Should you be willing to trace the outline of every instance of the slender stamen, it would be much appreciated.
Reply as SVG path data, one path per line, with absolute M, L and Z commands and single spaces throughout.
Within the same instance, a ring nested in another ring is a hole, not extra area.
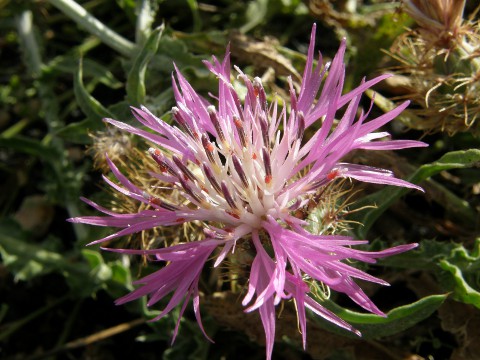
M 161 201 L 159 205 L 161 207 L 167 210 L 171 211 L 175 211 L 179 210 L 178 208 L 173 205 L 170 204 L 163 201 Z
M 265 147 L 262 150 L 263 159 L 265 171 L 265 182 L 268 186 L 271 183 L 272 179 L 272 172 L 271 165 L 270 156 L 268 152 Z
M 256 96 L 258 96 L 260 103 L 261 106 L 266 110 L 267 107 L 266 94 L 262 84 L 262 80 L 258 77 L 255 77 L 253 81 L 253 85 L 254 91 Z
M 267 120 L 264 114 L 262 113 L 261 113 L 258 118 L 260 126 L 264 144 L 264 146 L 268 147 L 269 146 L 269 142 L 268 125 Z
M 234 167 L 241 180 L 242 184 L 244 188 L 248 188 L 249 185 L 248 180 L 244 171 L 243 172 L 242 164 L 241 164 L 239 159 L 238 158 L 235 154 L 232 154 L 232 159 Z
M 210 238 L 222 240 L 227 238 L 228 236 L 228 234 L 222 234 L 216 231 L 212 230 L 208 228 L 204 228 L 203 231 L 207 237 L 211 237 Z
M 164 157 L 160 150 L 152 148 L 148 148 L 150 149 L 148 150 L 152 157 L 158 165 L 160 169 L 161 172 L 163 173 L 167 172 L 171 174 L 172 176 L 177 177 L 178 175 L 177 171 L 170 165 Z
M 215 128 L 216 131 L 219 138 L 222 142 L 226 142 L 226 138 L 225 137 L 218 118 L 218 115 L 214 106 L 210 105 L 207 109 L 208 113 L 209 113 L 210 119 Z
M 193 191 L 193 189 L 188 185 L 184 179 L 180 176 L 179 178 L 178 176 L 179 181 L 185 192 L 193 198 L 199 204 L 203 205 L 203 207 L 206 207 L 205 199 L 203 195 L 199 193 Z
M 208 158 L 211 163 L 215 163 L 215 158 L 214 160 L 213 153 L 215 148 L 214 146 L 209 140 L 206 134 L 204 134 L 206 133 L 202 134 L 202 144 L 204 148 L 206 154 Z
M 238 116 L 234 115 L 233 117 L 233 121 L 236 127 L 238 135 L 239 135 L 240 141 L 242 145 L 242 147 L 247 148 L 248 143 L 247 142 L 246 136 L 242 121 Z
M 151 195 L 144 191 L 142 194 L 142 196 L 152 204 L 156 205 L 167 210 L 172 211 L 176 211 L 180 209 L 176 207 L 175 206 L 165 202 L 158 198 Z
M 299 111 L 297 114 L 296 119 L 297 117 L 297 136 L 296 134 L 297 141 L 301 141 L 304 135 L 305 127 L 305 122 L 304 115 L 302 111 Z
M 210 168 L 207 164 L 203 163 L 203 168 L 205 175 L 212 186 L 217 192 L 217 193 L 221 195 L 223 194 L 222 190 L 220 186 L 216 180 L 215 177 Z
M 192 138 L 196 140 L 198 140 L 198 134 L 194 131 L 192 129 L 183 117 L 178 107 L 172 107 L 171 111 L 176 121 L 181 128 L 183 130 Z
M 183 164 L 179 158 L 174 155 L 172 158 L 173 161 L 180 170 L 187 178 L 193 182 L 197 180 L 197 179 L 193 173 Z
M 221 185 L 221 189 L 223 193 L 224 197 L 228 204 L 232 209 L 238 209 L 232 197 L 230 192 L 227 187 L 225 181 L 222 181 Z
M 305 191 L 311 191 L 318 188 L 328 184 L 331 180 L 327 178 L 322 178 L 322 179 L 312 182 L 306 186 Z
M 291 211 L 294 211 L 298 209 L 301 206 L 302 202 L 301 200 L 297 199 L 296 199 L 294 203 L 287 208 Z
M 242 106 L 239 98 L 237 93 L 234 91 L 231 92 L 236 108 L 237 108 L 238 115 L 239 114 L 242 121 L 244 121 L 244 118 Z

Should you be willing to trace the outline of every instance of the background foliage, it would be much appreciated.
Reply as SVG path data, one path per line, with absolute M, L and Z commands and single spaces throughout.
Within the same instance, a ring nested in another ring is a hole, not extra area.
M 173 61 L 186 75 L 194 87 L 206 95 L 215 92 L 215 82 L 200 60 L 222 55 L 230 41 L 233 61 L 249 74 L 262 75 L 271 89 L 283 94 L 285 74 L 302 72 L 312 22 L 319 24 L 317 46 L 327 59 L 334 54 L 342 37 L 349 42 L 347 88 L 396 64 L 383 51 L 414 22 L 400 11 L 397 3 L 377 1 L 223 0 L 205 2 L 193 0 L 92 0 L 86 1 L 48 0 L 23 1 L 1 0 L 0 5 L 0 186 L 0 357 L 33 359 L 50 358 L 77 358 L 112 359 L 129 356 L 141 359 L 261 359 L 265 356 L 258 321 L 243 314 L 240 307 L 225 308 L 225 302 L 238 303 L 237 299 L 211 298 L 205 302 L 207 332 L 216 340 L 214 346 L 204 339 L 194 322 L 185 317 L 176 344 L 169 346 L 175 314 L 155 323 L 145 322 L 157 313 L 139 302 L 116 308 L 112 301 L 132 289 L 131 280 L 150 270 L 139 260 L 101 252 L 84 244 L 104 236 L 108 230 L 69 224 L 64 219 L 91 213 L 80 200 L 81 195 L 107 203 L 112 199 L 102 190 L 101 170 L 94 170 L 91 146 L 94 132 L 106 130 L 102 118 L 111 117 L 130 123 L 129 106 L 143 104 L 157 114 L 166 116 L 174 101 L 170 86 Z M 383 311 L 390 311 L 387 319 L 359 313 L 347 300 L 334 294 L 323 303 L 362 331 L 364 339 L 354 338 L 314 317 L 310 319 L 308 350 L 303 352 L 296 336 L 296 324 L 287 313 L 278 321 L 285 334 L 277 340 L 273 358 L 284 359 L 414 359 L 429 358 L 474 359 L 479 352 L 480 306 L 480 243 L 479 232 L 480 154 L 478 138 L 467 131 L 453 136 L 440 132 L 429 134 L 408 130 L 398 120 L 388 130 L 395 136 L 424 140 L 431 145 L 427 149 L 377 155 L 353 154 L 354 160 L 382 164 L 400 176 L 425 187 L 425 194 L 409 193 L 407 189 L 366 187 L 349 208 L 352 231 L 357 237 L 371 239 L 371 249 L 383 248 L 397 242 L 420 242 L 420 249 L 385 260 L 369 270 L 393 284 L 390 288 L 371 287 L 366 290 Z M 379 98 L 398 96 L 401 89 L 389 83 L 377 89 Z M 475 1 L 469 1 L 465 15 L 474 13 Z M 136 138 L 127 140 L 134 147 L 141 147 Z

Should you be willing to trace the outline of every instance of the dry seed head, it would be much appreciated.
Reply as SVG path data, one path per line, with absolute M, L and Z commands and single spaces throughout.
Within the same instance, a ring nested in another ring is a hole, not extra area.
M 472 131 L 478 135 L 479 129 L 477 118 L 480 113 L 480 98 L 478 94 L 480 86 L 480 24 L 462 18 L 465 2 L 450 0 L 404 0 L 404 9 L 418 22 L 419 28 L 408 32 L 397 38 L 389 54 L 401 64 L 396 72 L 407 77 L 411 93 L 405 95 L 419 105 L 414 111 L 420 121 L 405 123 L 410 127 L 428 132 L 446 132 L 452 135 L 457 132 Z
M 454 37 L 460 34 L 463 20 L 462 18 L 465 5 L 465 0 L 406 0 L 403 2 L 405 11 L 411 16 L 424 31 L 430 32 L 432 36 L 447 36 Z
M 94 167 L 104 173 L 109 173 L 110 169 L 106 160 L 105 154 L 107 154 L 110 159 L 115 162 L 125 159 L 132 150 L 133 146 L 131 136 L 115 127 L 107 125 L 106 130 L 88 133 L 92 140 L 92 145 L 87 149 L 87 153 L 93 157 L 94 161 Z

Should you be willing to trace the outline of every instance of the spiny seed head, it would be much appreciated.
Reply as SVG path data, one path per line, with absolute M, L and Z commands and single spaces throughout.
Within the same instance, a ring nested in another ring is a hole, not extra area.
M 480 24 L 462 18 L 465 1 L 443 0 L 404 0 L 404 9 L 420 26 L 397 37 L 391 49 L 391 55 L 402 64 L 397 72 L 401 76 L 403 87 L 407 89 L 408 95 L 416 104 L 411 116 L 401 118 L 408 127 L 429 132 L 443 131 L 452 134 L 467 131 L 479 134 L 480 128 L 478 119 L 480 112 L 480 98 L 477 94 L 480 86 Z
M 89 135 L 92 140 L 92 145 L 88 148 L 87 153 L 94 157 L 94 167 L 105 173 L 109 173 L 110 169 L 105 159 L 105 154 L 108 154 L 109 158 L 116 162 L 121 161 L 128 157 L 134 146 L 130 135 L 112 126 L 108 126 L 105 131 L 100 131 L 89 133 Z

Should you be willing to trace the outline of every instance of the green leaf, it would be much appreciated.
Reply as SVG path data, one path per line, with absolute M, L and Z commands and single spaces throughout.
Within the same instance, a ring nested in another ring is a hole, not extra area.
M 132 105 L 136 106 L 144 103 L 146 93 L 145 86 L 145 74 L 148 64 L 156 53 L 164 28 L 163 24 L 152 31 L 144 46 L 136 58 L 128 75 L 126 88 L 128 100 Z
M 436 264 L 441 260 L 447 258 L 451 252 L 456 247 L 455 243 L 431 240 L 424 240 L 419 242 L 420 244 L 418 248 L 413 251 L 410 251 L 393 256 L 381 259 L 379 259 L 379 265 L 392 268 L 392 267 L 404 269 L 418 270 L 431 271 L 436 268 Z M 391 244 L 384 243 L 381 249 L 391 246 Z M 377 243 L 376 241 L 371 244 Z
M 154 114 L 156 114 L 161 117 L 166 116 L 166 114 L 171 108 L 172 104 L 174 101 L 173 89 L 169 88 L 154 97 L 147 97 L 145 104 L 150 111 Z
M 80 275 L 84 274 L 84 269 L 81 264 L 74 264 L 65 256 L 55 251 L 48 250 L 44 244 L 32 244 L 27 242 L 29 234 L 21 230 L 15 222 L 10 220 L 5 220 L 0 223 L 0 252 L 6 266 L 14 272 L 16 281 L 24 281 L 49 272 L 53 271 L 74 273 Z
M 137 16 L 136 17 L 136 32 L 135 39 L 137 44 L 144 44 L 148 38 L 151 33 L 151 27 L 155 20 L 155 17 L 158 10 L 158 2 L 151 0 L 140 0 L 136 2 L 136 8 L 135 12 Z
M 13 272 L 15 281 L 27 281 L 38 276 L 53 272 L 61 273 L 72 290 L 69 295 L 76 297 L 88 297 L 102 287 L 115 295 L 124 294 L 126 288 L 131 290 L 129 268 L 122 266 L 119 262 L 105 263 L 101 254 L 97 250 L 85 249 L 81 251 L 85 261 L 75 253 L 66 254 L 51 250 L 47 241 L 40 243 L 28 243 L 29 234 L 22 230 L 13 220 L 1 220 L 0 225 L 0 254 L 6 267 Z
M 456 245 L 447 256 L 442 258 L 438 263 L 439 267 L 444 271 L 438 274 L 440 284 L 449 291 L 453 291 L 453 296 L 455 300 L 472 305 L 480 309 L 480 256 L 480 237 L 475 242 L 473 249 L 469 251 L 461 244 Z
M 161 38 L 156 56 L 151 62 L 149 69 L 154 74 L 159 74 L 163 76 L 167 75 L 168 82 L 171 82 L 170 77 L 171 73 L 174 69 L 173 62 L 181 71 L 188 69 L 193 71 L 195 75 L 191 80 L 195 82 L 195 78 L 199 78 L 201 82 L 197 88 L 205 88 L 204 79 L 212 74 L 206 68 L 201 61 L 206 58 L 203 56 L 195 55 L 192 51 L 192 47 L 196 50 L 196 46 L 200 46 L 197 42 L 202 43 L 204 38 L 199 36 L 190 38 L 191 39 L 185 43 L 186 38 L 182 35 L 180 36 L 174 35 L 170 34 L 166 34 Z M 159 82 L 154 78 L 148 78 L 147 80 L 151 87 Z M 203 45 L 210 46 L 211 50 L 206 50 L 211 52 L 216 45 L 208 43 Z M 220 52 L 224 51 L 223 46 L 214 49 Z M 196 83 L 191 85 L 195 87 Z M 224 41 L 228 41 L 225 37 Z
M 109 266 L 105 263 L 101 254 L 97 251 L 92 250 L 88 249 L 82 249 L 82 254 L 87 260 L 91 268 L 90 274 L 96 283 L 101 284 L 111 279 L 112 275 L 112 271 Z
M 390 267 L 407 268 L 411 270 L 419 270 L 433 272 L 437 279 L 438 283 L 444 291 L 453 292 L 453 298 L 460 302 L 473 305 L 480 309 L 480 238 L 475 241 L 473 249 L 469 251 L 461 244 L 456 244 L 452 242 L 443 242 L 431 240 L 425 240 L 421 242 L 418 250 L 408 252 L 380 260 L 380 265 Z
M 202 26 L 202 21 L 199 10 L 197 1 L 195 0 L 187 0 L 187 3 L 192 13 L 193 21 L 193 28 L 192 32 L 194 33 L 199 32 Z
M 74 91 L 78 104 L 84 113 L 90 118 L 99 120 L 103 118 L 107 117 L 110 118 L 114 117 L 113 114 L 100 104 L 96 99 L 92 97 L 84 87 L 83 78 L 83 68 L 82 61 L 80 61 L 76 72 L 74 78 Z M 98 121 L 99 125 L 102 122 Z
M 362 338 L 367 339 L 374 339 L 383 337 L 393 335 L 408 329 L 433 314 L 440 306 L 448 296 L 448 294 L 428 296 L 414 303 L 398 307 L 388 312 L 386 317 L 384 317 L 372 314 L 358 313 L 341 307 L 329 300 L 322 301 L 321 304 L 349 323 L 362 333 Z M 356 335 L 324 320 L 315 315 L 310 318 L 315 318 L 317 324 L 326 329 L 339 334 L 350 337 L 357 338 Z
M 480 293 L 471 287 L 465 280 L 462 274 L 462 270 L 457 266 L 452 264 L 446 260 L 441 260 L 439 264 L 442 269 L 447 271 L 453 276 L 454 284 L 454 289 L 453 298 L 464 303 L 473 305 L 479 309 L 480 309 Z
M 57 132 L 56 135 L 67 141 L 78 144 L 87 144 L 91 143 L 91 139 L 88 135 L 88 131 L 100 130 L 106 127 L 102 122 L 97 119 L 87 118 L 85 120 L 69 124 Z
M 246 10 L 245 17 L 247 21 L 240 29 L 240 33 L 245 33 L 251 30 L 260 24 L 265 20 L 267 13 L 269 2 L 269 0 L 255 0 L 249 2 Z
M 82 249 L 81 252 L 87 261 L 89 265 L 92 269 L 97 267 L 104 263 L 103 259 L 99 252 L 94 250 L 86 249 Z
M 82 59 L 82 74 L 91 78 L 113 89 L 118 89 L 122 87 L 122 83 L 118 80 L 115 77 L 108 68 L 90 59 Z M 78 52 L 64 56 L 59 56 L 52 60 L 43 70 L 44 74 L 46 74 L 54 71 L 58 71 L 76 75 L 79 66 L 78 59 Z
M 365 238 L 370 228 L 381 215 L 384 212 L 396 201 L 402 196 L 411 190 L 410 189 L 398 187 L 387 187 L 382 190 L 363 198 L 354 204 L 356 209 L 369 205 L 376 204 L 375 208 L 355 213 L 349 218 L 364 225 L 357 227 L 356 231 L 359 238 Z M 438 160 L 432 163 L 421 166 L 409 177 L 406 180 L 412 183 L 417 184 L 440 172 L 445 170 L 467 168 L 478 166 L 480 165 L 480 150 L 476 149 L 450 152 L 444 155 Z
M 124 266 L 119 262 L 117 261 L 110 264 L 109 264 L 112 271 L 112 277 L 111 275 L 112 280 L 118 283 L 123 285 L 127 288 L 131 288 L 131 280 L 132 282 L 131 275 L 129 269 Z
M 177 41 L 181 41 L 191 52 L 200 54 L 203 53 L 211 54 L 220 53 L 225 51 L 225 45 L 228 41 L 228 37 L 226 32 L 217 30 L 209 30 L 209 31 L 198 33 L 185 33 L 177 31 L 174 32 L 175 38 Z
M 20 135 L 16 135 L 8 138 L 0 137 L 0 147 L 4 147 L 37 157 L 43 160 L 51 162 L 53 161 L 57 161 L 59 157 L 59 152 L 54 147 L 47 145 L 43 144 L 39 141 L 24 137 Z

